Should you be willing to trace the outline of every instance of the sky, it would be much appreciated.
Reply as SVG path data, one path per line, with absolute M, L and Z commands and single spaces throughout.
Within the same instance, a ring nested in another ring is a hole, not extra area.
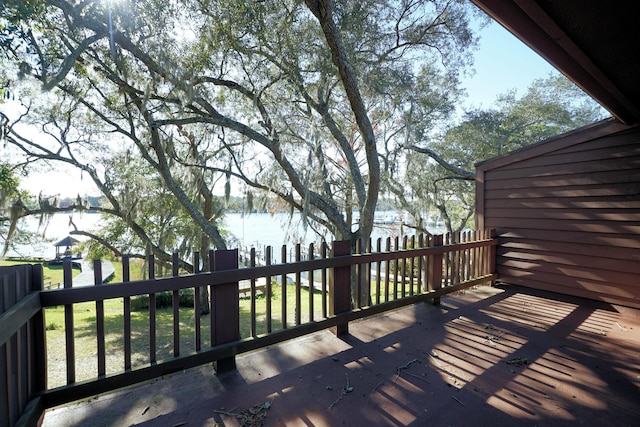
M 463 107 L 489 108 L 498 96 L 512 89 L 517 89 L 518 96 L 524 94 L 527 88 L 534 80 L 547 77 L 556 70 L 532 50 L 496 22 L 492 22 L 480 32 L 481 37 L 479 49 L 475 53 L 474 67 L 476 72 L 472 77 L 463 78 L 462 82 L 468 93 L 468 97 Z M 99 195 L 98 191 L 89 178 L 75 171 L 62 171 L 43 174 L 34 174 L 30 177 L 21 181 L 21 187 L 35 194 L 56 195 L 74 197 L 78 195 Z
M 518 95 L 524 94 L 529 86 L 534 80 L 548 77 L 550 73 L 558 73 L 558 71 L 535 52 L 497 23 L 493 22 L 482 30 L 479 50 L 474 55 L 474 66 L 476 73 L 471 77 L 462 79 L 463 85 L 466 89 L 469 96 L 466 105 L 474 107 L 489 107 L 495 100 L 497 96 L 513 89 L 517 90 Z

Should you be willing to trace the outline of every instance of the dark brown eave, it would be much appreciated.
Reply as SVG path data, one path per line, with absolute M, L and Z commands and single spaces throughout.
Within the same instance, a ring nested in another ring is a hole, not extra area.
M 617 2 L 564 0 L 559 2 L 555 0 L 471 0 L 480 8 L 540 55 L 607 109 L 616 118 L 624 124 L 640 124 L 640 87 L 637 76 L 640 69 L 640 58 L 638 54 L 638 32 L 635 26 L 627 25 L 638 14 L 636 5 L 625 3 L 625 7 L 618 7 Z

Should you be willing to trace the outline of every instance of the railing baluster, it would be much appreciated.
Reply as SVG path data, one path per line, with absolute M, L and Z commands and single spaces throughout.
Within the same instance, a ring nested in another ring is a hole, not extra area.
M 361 299 L 362 297 L 362 277 L 363 277 L 362 273 L 363 265 L 361 264 L 357 264 L 354 266 L 356 270 L 356 293 L 354 297 L 356 304 L 356 308 L 362 308 L 362 303 Z M 362 254 L 362 239 L 358 239 L 356 242 L 356 254 Z
M 396 256 L 396 258 L 394 258 L 394 277 L 393 294 L 393 298 L 394 300 L 398 299 L 398 283 L 399 265 L 399 260 Z M 397 235 L 394 240 L 394 248 L 397 253 L 400 249 L 399 237 Z
M 315 288 L 314 283 L 314 269 L 309 269 L 307 273 L 309 298 L 309 320 L 311 323 L 314 319 L 314 292 Z M 313 261 L 314 257 L 314 244 L 310 243 L 308 247 L 308 259 Z
M 417 258 L 417 274 L 416 293 L 419 294 L 422 292 L 423 275 L 424 263 L 424 257 L 421 256 Z M 422 249 L 426 246 L 424 246 L 424 233 L 420 233 L 418 239 L 418 247 Z
M 281 277 L 281 323 L 282 329 L 287 329 L 287 278 L 286 274 L 282 274 Z M 286 245 L 283 245 L 281 251 L 281 263 L 286 265 L 287 259 L 287 250 Z
M 407 259 L 406 255 L 402 257 L 400 275 L 401 273 L 401 297 L 404 298 L 406 297 L 406 287 L 407 265 Z M 408 239 L 406 235 L 402 238 L 402 249 L 407 251 L 408 247 Z
M 96 300 L 96 323 L 97 345 L 97 355 L 98 377 L 103 377 L 106 373 L 106 359 L 105 336 L 104 313 L 104 304 L 103 300 Z M 94 283 L 97 287 L 102 284 L 102 267 L 101 260 L 93 260 L 94 276 Z
M 265 277 L 266 283 L 266 315 L 267 329 L 267 333 L 272 333 L 272 280 L 270 275 Z M 265 262 L 266 266 L 270 266 L 272 262 L 272 246 L 267 246 L 265 250 Z
M 461 267 L 461 259 L 462 251 L 457 249 L 454 253 L 455 260 L 454 265 L 454 276 L 451 284 L 456 284 L 460 283 Z M 454 234 L 454 239 L 453 243 L 461 243 L 461 234 L 459 231 Z
M 250 321 L 251 337 L 257 337 L 256 326 L 256 279 L 251 277 L 250 282 Z M 256 250 L 254 246 L 250 250 L 250 267 L 256 267 Z
M 474 276 L 472 259 L 473 259 L 474 248 L 466 248 L 466 280 L 471 280 Z M 470 231 L 467 231 L 466 243 L 470 243 L 473 242 L 474 233 Z
M 150 293 L 149 296 L 149 352 L 150 364 L 154 365 L 157 361 L 156 350 L 156 297 L 155 293 Z M 154 255 L 148 255 L 148 276 L 150 280 L 155 278 L 155 259 Z
M 195 340 L 195 351 L 197 352 L 201 351 L 201 344 L 202 340 L 201 335 L 201 315 L 202 311 L 201 300 L 201 287 L 195 285 L 194 290 L 194 318 Z M 200 252 L 193 252 L 193 270 L 194 274 L 200 274 Z
M 410 259 L 410 267 L 409 278 L 410 282 L 409 295 L 412 296 L 414 295 L 414 284 L 415 274 L 414 270 L 415 266 L 415 257 L 412 256 Z M 412 249 L 416 249 L 416 245 L 415 244 L 416 241 L 415 236 L 412 236 L 410 241 L 411 243 L 410 245 Z
M 443 260 L 444 267 L 443 268 L 443 279 L 445 287 L 449 285 L 449 280 L 451 276 L 450 272 L 452 253 L 450 252 L 445 252 Z M 444 244 L 449 246 L 450 242 L 450 238 L 451 236 L 449 232 L 444 235 Z
M 75 344 L 74 333 L 75 329 L 74 324 L 74 319 L 73 304 L 68 304 L 64 306 L 65 318 L 65 342 L 66 350 L 67 384 L 72 384 L 76 382 L 75 363 Z M 70 260 L 65 260 L 63 263 L 63 281 L 65 289 L 72 288 L 72 264 Z
M 389 302 L 390 292 L 390 284 L 391 260 L 387 259 L 385 262 L 385 302 Z M 385 252 L 391 252 L 391 238 L 387 237 L 386 241 L 386 245 Z
M 214 286 L 212 282 L 209 286 L 209 293 L 210 315 L 210 343 L 211 347 L 215 347 L 217 338 L 216 333 L 216 315 L 217 317 L 216 308 L 215 295 Z M 215 271 L 215 261 L 214 250 L 209 250 L 209 271 L 211 272 Z
M 372 306 L 371 289 L 372 267 L 372 263 L 366 263 L 365 281 L 366 293 L 366 297 L 365 306 Z M 367 241 L 366 253 L 372 253 L 372 240 L 370 237 Z
M 420 292 L 427 292 L 430 288 L 430 280 L 433 278 L 431 273 L 433 268 L 433 255 L 426 255 L 424 261 L 423 285 Z M 431 248 L 434 244 L 434 235 L 428 235 L 426 240 L 425 246 Z
M 321 276 L 322 298 L 322 314 L 323 318 L 327 318 L 328 313 L 327 300 L 327 269 L 324 267 L 321 271 Z M 322 242 L 321 247 L 321 258 L 326 259 L 327 257 L 327 248 L 328 246 L 326 242 Z
M 123 302 L 123 314 L 124 346 L 124 367 L 125 371 L 130 371 L 132 367 L 131 334 L 131 297 L 124 297 Z M 122 268 L 123 282 L 130 282 L 130 258 L 127 254 L 122 257 Z
M 295 325 L 301 325 L 301 272 L 296 270 L 295 275 Z M 297 243 L 295 246 L 295 262 L 298 263 L 301 261 L 301 244 Z
M 174 357 L 178 357 L 180 354 L 180 335 L 179 320 L 180 316 L 179 309 L 179 291 L 175 289 L 172 293 L 173 323 L 173 351 Z M 177 253 L 173 253 L 172 258 L 172 276 L 176 278 L 179 274 L 179 259 Z
M 443 252 L 437 252 L 431 257 L 432 267 L 430 268 L 431 272 L 431 277 L 428 284 L 428 291 L 441 289 L 443 286 L 443 257 L 445 260 L 449 257 Z M 433 241 L 433 247 L 441 247 L 443 243 L 443 235 L 435 235 Z M 440 298 L 433 298 L 433 305 L 440 305 Z
M 381 272 L 382 262 L 377 260 L 376 267 L 376 304 L 380 304 L 381 296 Z M 380 237 L 376 241 L 376 251 L 378 254 L 382 252 L 381 247 L 382 241 Z

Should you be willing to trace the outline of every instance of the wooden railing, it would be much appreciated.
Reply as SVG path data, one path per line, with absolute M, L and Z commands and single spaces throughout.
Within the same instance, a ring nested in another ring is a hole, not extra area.
M 43 313 L 39 293 L 42 289 L 43 278 L 41 265 L 21 265 L 0 268 L 0 426 L 8 426 L 19 425 L 17 421 L 24 425 L 34 425 L 45 408 L 38 397 L 42 391 L 46 389 L 46 368 L 44 325 Z
M 235 355 L 332 327 L 337 334 L 348 333 L 348 322 L 421 301 L 439 302 L 441 295 L 497 279 L 494 273 L 496 240 L 491 230 L 441 236 L 422 236 L 357 244 L 353 249 L 347 240 L 334 242 L 330 251 L 326 244 L 317 248 L 311 245 L 306 253 L 313 255 L 302 261 L 302 248 L 296 245 L 294 259 L 287 261 L 287 248 L 282 248 L 282 264 L 272 264 L 271 248 L 266 249 L 264 259 L 258 260 L 253 250 L 246 257 L 248 268 L 238 268 L 239 251 L 213 251 L 209 254 L 209 271 L 179 276 L 177 257 L 174 257 L 172 277 L 155 278 L 152 258 L 147 265 L 149 279 L 129 282 L 129 259 L 123 258 L 123 283 L 101 284 L 100 261 L 94 263 L 96 286 L 73 287 L 70 266 L 66 264 L 64 289 L 38 290 L 39 304 L 21 317 L 26 319 L 20 324 L 34 323 L 44 336 L 33 348 L 41 348 L 50 334 L 43 326 L 50 310 L 64 310 L 64 340 L 56 345 L 65 347 L 56 350 L 65 357 L 59 366 L 52 366 L 43 350 L 35 355 L 38 379 L 26 395 L 37 402 L 30 405 L 35 413 L 39 410 L 152 379 L 173 372 L 214 361 L 218 372 L 235 368 Z M 91 332 L 95 344 L 94 361 L 80 360 L 74 308 L 89 303 L 96 317 Z M 12 345 L 16 329 L 1 327 L 0 345 Z M 51 373 L 64 372 L 64 378 L 56 383 L 49 374 L 49 385 L 42 378 L 47 369 Z M 91 379 L 78 374 L 78 366 L 93 365 Z M 193 304 L 189 308 L 179 307 L 186 292 L 193 295 Z M 201 316 L 203 296 L 209 293 L 205 303 L 210 306 L 210 315 Z M 171 302 L 168 308 L 157 308 L 160 295 Z M 140 301 L 149 301 L 143 312 L 132 310 L 132 305 L 140 309 Z M 0 420 L 0 426 L 15 424 L 15 414 L 9 420 Z M 114 304 L 119 308 L 115 314 L 107 312 Z M 47 351 L 54 351 L 52 342 L 46 341 Z M 200 265 L 199 254 L 194 255 L 194 265 Z M 16 406 L 18 413 L 25 409 L 22 403 Z M 111 336 L 119 336 L 116 346 Z M 144 329 L 144 338 L 136 328 Z M 0 406 L 5 397 L 0 393 Z

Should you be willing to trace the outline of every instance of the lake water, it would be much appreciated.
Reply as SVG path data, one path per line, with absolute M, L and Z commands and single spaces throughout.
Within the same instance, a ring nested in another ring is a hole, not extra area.
M 272 246 L 274 254 L 279 258 L 281 245 L 286 244 L 292 248 L 297 242 L 306 247 L 310 243 L 318 244 L 323 240 L 312 229 L 301 224 L 301 216 L 295 213 L 292 217 L 287 214 L 252 213 L 252 214 L 229 213 L 225 215 L 224 228 L 232 234 L 229 245 L 232 248 L 236 247 L 247 248 L 254 247 L 259 251 L 264 251 L 265 246 Z M 9 252 L 7 256 L 31 256 L 49 259 L 55 257 L 56 251 L 54 243 L 68 236 L 74 228 L 70 223 L 70 214 L 56 214 L 49 221 L 46 227 L 39 224 L 38 218 L 24 218 L 22 226 L 34 231 L 38 231 L 44 238 L 39 244 L 21 246 Z M 95 231 L 101 222 L 101 215 L 96 213 L 73 213 L 72 218 L 78 229 L 88 231 Z M 397 224 L 381 224 L 376 226 L 372 235 L 373 239 L 400 236 L 402 230 Z M 389 218 L 393 213 L 379 212 L 376 216 L 380 218 Z M 429 230 L 440 233 L 444 230 L 440 227 Z M 81 241 L 87 239 L 81 236 L 73 236 Z M 405 229 L 404 233 L 409 234 L 413 230 Z M 332 237 L 327 235 L 325 240 L 332 241 Z

